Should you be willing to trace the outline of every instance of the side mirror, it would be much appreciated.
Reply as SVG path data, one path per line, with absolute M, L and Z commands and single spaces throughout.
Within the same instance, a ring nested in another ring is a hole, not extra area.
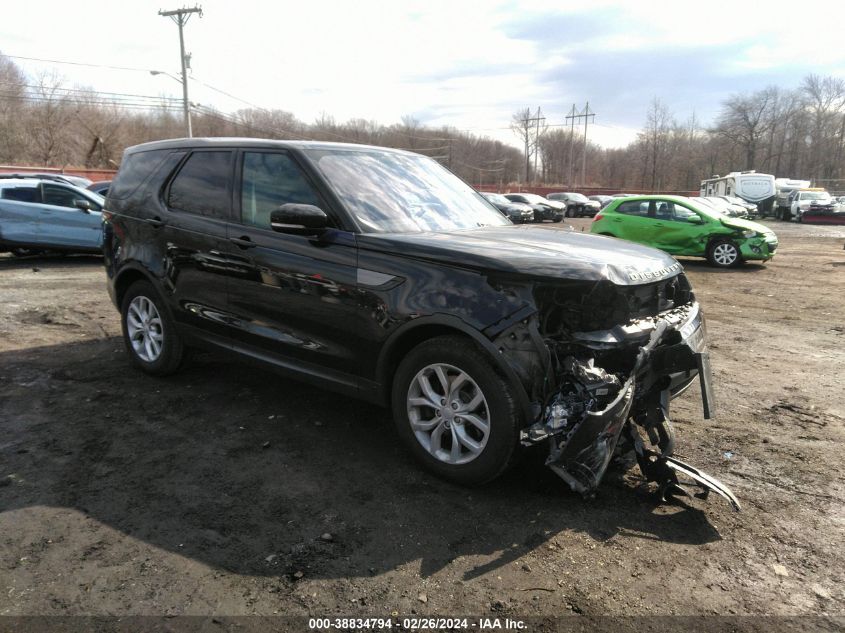
M 89 213 L 93 207 L 92 203 L 88 200 L 84 199 L 74 199 L 74 206 L 79 209 L 86 213 Z
M 696 224 L 703 224 L 704 220 L 698 215 L 692 215 L 687 218 L 687 222 L 689 223 Z
M 327 229 L 328 219 L 324 211 L 314 205 L 290 203 L 282 204 L 277 210 L 272 211 L 270 217 L 271 229 L 277 232 L 300 235 L 320 235 Z

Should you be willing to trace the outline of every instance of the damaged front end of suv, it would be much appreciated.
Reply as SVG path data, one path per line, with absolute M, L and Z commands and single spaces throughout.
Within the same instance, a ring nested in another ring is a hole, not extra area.
M 612 460 L 633 453 L 646 480 L 657 484 L 661 498 L 688 494 L 689 487 L 699 499 L 714 491 L 739 511 L 739 501 L 724 484 L 674 457 L 674 432 L 669 417 L 669 401 L 699 379 L 705 419 L 713 417 L 714 405 L 703 315 L 679 263 L 640 277 L 641 273 L 630 272 L 631 285 L 618 285 L 609 280 L 544 281 L 526 285 L 498 282 L 498 291 L 521 294 L 526 307 L 485 331 L 529 392 L 533 407 L 533 422 L 520 433 L 522 445 L 546 444 L 550 448 L 546 464 L 575 491 L 588 498 L 594 495 Z

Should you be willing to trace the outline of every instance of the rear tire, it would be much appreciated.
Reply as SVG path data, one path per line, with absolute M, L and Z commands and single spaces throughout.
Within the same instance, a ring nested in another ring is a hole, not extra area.
M 170 375 L 179 369 L 185 355 L 185 348 L 176 330 L 175 324 L 162 299 L 151 283 L 141 280 L 132 284 L 125 294 L 121 306 L 121 322 L 125 346 L 134 365 L 146 373 L 158 376 Z
M 29 248 L 13 248 L 11 251 L 12 255 L 19 258 L 24 257 L 38 255 L 42 252 L 38 250 Z
M 480 485 L 498 477 L 513 464 L 518 453 L 519 431 L 523 424 L 523 415 L 518 405 L 514 386 L 497 372 L 489 355 L 471 340 L 457 336 L 442 336 L 424 342 L 412 349 L 400 363 L 395 374 L 392 391 L 392 412 L 398 434 L 408 449 L 421 464 L 436 475 L 463 485 Z

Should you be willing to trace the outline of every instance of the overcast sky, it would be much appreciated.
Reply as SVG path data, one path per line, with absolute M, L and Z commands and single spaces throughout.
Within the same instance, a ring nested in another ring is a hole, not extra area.
M 361 117 L 390 125 L 410 114 L 425 125 L 449 125 L 517 144 L 512 132 L 505 130 L 515 109 L 541 106 L 550 124 L 561 124 L 574 102 L 581 108 L 586 100 L 597 114 L 589 138 L 606 146 L 626 145 L 642 125 L 650 100 L 660 97 L 680 121 L 695 113 L 701 122 L 710 123 L 725 97 L 774 84 L 794 88 L 807 73 L 845 75 L 845 3 L 840 0 L 789 2 L 746 2 L 542 1 L 390 0 L 261 2 L 205 0 L 203 18 L 192 17 L 185 31 L 195 79 L 263 107 L 285 109 L 308 123 L 324 112 L 339 121 Z M 178 27 L 157 11 L 185 6 L 179 1 L 76 2 L 27 3 L 4 3 L 0 32 L 0 52 L 7 55 L 160 70 L 179 75 Z M 181 96 L 179 83 L 169 77 L 136 71 L 61 65 L 14 59 L 30 75 L 53 68 L 69 81 L 102 91 Z M 230 112 L 246 105 L 191 81 L 191 100 Z

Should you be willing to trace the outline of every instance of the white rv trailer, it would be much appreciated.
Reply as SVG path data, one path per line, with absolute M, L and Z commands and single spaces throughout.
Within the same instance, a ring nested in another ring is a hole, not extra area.
M 770 215 L 776 195 L 775 180 L 774 175 L 757 173 L 755 170 L 750 171 L 732 172 L 725 176 L 716 176 L 701 181 L 700 193 L 701 197 L 712 196 L 735 196 L 747 201 L 758 205 L 758 212 L 762 215 Z

